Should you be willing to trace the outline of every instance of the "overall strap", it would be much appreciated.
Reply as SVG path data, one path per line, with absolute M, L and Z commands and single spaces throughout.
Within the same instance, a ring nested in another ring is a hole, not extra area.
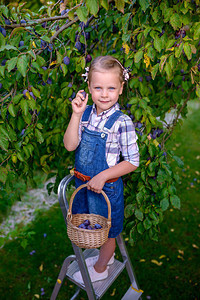
M 82 121 L 88 121 L 92 108 L 91 104 L 90 106 L 87 106 L 84 112 L 82 117 Z
M 118 110 L 114 112 L 109 118 L 104 126 L 104 128 L 111 129 L 116 120 L 123 114 L 122 111 Z

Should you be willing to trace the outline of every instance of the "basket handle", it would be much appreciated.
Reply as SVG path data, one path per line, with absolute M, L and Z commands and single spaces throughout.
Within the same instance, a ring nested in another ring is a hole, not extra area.
M 77 191 L 81 190 L 83 188 L 87 187 L 87 184 L 82 184 L 84 185 L 80 185 L 73 193 L 70 199 L 69 207 L 67 215 L 68 218 L 71 218 L 72 214 L 72 206 L 75 195 L 79 192 Z M 104 197 L 107 203 L 108 209 L 108 222 L 111 222 L 111 207 L 110 202 L 108 197 L 102 189 L 101 193 Z

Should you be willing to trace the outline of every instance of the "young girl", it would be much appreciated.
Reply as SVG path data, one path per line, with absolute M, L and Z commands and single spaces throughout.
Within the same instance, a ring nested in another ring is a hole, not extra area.
M 86 259 L 86 262 L 92 282 L 105 279 L 108 275 L 108 265 L 114 263 L 115 238 L 119 235 L 123 228 L 124 206 L 122 176 L 137 169 L 139 165 L 139 153 L 137 143 L 137 138 L 133 124 L 129 116 L 122 113 L 119 108 L 118 99 L 123 90 L 124 81 L 128 79 L 128 72 L 117 59 L 111 56 L 100 56 L 93 60 L 89 69 L 85 74 L 89 89 L 93 102 L 93 106 L 87 106 L 88 95 L 84 96 L 83 90 L 79 91 L 72 103 L 73 112 L 64 137 L 64 145 L 68 151 L 75 151 L 75 165 L 76 187 L 87 181 L 87 189 L 80 190 L 73 204 L 72 213 L 92 213 L 101 215 L 107 218 L 107 204 L 101 193 L 102 189 L 106 192 L 111 204 L 111 223 L 112 223 L 107 242 L 101 248 L 98 256 Z M 80 271 L 74 273 L 74 279 L 82 283 L 83 281 Z M 120 152 L 124 160 L 120 162 Z

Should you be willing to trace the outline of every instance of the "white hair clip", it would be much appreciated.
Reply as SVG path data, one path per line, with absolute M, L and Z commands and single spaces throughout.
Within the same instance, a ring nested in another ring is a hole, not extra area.
M 128 81 L 129 77 L 129 68 L 124 68 L 123 66 L 123 76 L 125 81 Z
M 84 81 L 87 82 L 88 80 L 89 67 L 86 67 L 85 70 L 86 71 L 83 75 L 82 73 L 82 77 L 84 77 Z

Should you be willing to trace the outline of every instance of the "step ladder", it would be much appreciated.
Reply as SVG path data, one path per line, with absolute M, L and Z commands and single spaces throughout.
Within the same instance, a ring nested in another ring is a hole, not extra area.
M 98 255 L 98 249 L 89 249 L 83 250 L 74 244 L 72 243 L 74 254 L 67 257 L 64 261 L 62 266 L 57 280 L 53 291 L 51 296 L 51 300 L 55 300 L 58 294 L 63 282 L 65 277 L 72 282 L 77 286 L 76 291 L 72 298 L 70 300 L 76 299 L 81 289 L 85 290 L 87 294 L 89 300 L 93 300 L 100 299 L 105 293 L 122 271 L 126 268 L 128 274 L 130 279 L 131 286 L 121 300 L 133 300 L 142 299 L 141 295 L 143 291 L 139 289 L 127 250 L 121 234 L 116 238 L 116 240 L 123 260 L 122 262 L 116 259 L 112 265 L 110 265 L 108 272 L 109 276 L 104 280 L 92 283 L 89 275 L 85 261 L 86 258 Z M 69 183 L 74 179 L 74 175 L 69 175 L 64 177 L 60 183 L 58 189 L 58 198 L 65 222 L 67 227 L 67 216 L 68 204 L 66 196 L 66 190 Z M 73 274 L 80 269 L 84 283 L 85 284 L 80 284 L 73 279 Z

